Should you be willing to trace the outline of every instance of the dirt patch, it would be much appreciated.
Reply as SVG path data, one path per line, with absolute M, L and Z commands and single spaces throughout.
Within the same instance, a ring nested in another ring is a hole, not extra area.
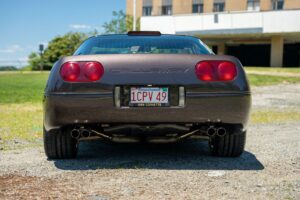
M 64 182 L 60 182 L 56 180 L 40 177 L 27 176 L 13 175 L 5 175 L 0 177 L 0 199 L 14 199 L 12 200 L 19 199 L 60 199 L 62 198 L 67 199 L 71 198 L 72 199 L 76 199 L 82 197 L 85 195 L 78 191 L 76 187 L 72 183 L 64 184 Z

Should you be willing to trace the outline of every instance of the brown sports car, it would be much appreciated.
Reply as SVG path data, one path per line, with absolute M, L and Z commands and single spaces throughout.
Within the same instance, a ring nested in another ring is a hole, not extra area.
M 101 139 L 119 142 L 125 141 L 168 142 L 176 142 L 189 137 L 207 139 L 213 155 L 234 157 L 239 155 L 243 152 L 246 138 L 247 123 L 251 104 L 250 88 L 241 63 L 235 57 L 214 55 L 210 49 L 196 37 L 173 35 L 163 35 L 158 32 L 130 32 L 123 35 L 105 35 L 92 37 L 85 41 L 72 56 L 62 58 L 55 63 L 50 74 L 45 91 L 44 102 L 44 146 L 47 157 L 52 159 L 76 157 L 79 141 L 86 139 Z

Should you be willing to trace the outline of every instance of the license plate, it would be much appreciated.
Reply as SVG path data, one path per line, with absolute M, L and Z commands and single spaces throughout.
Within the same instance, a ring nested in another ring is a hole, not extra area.
M 131 106 L 142 107 L 156 107 L 169 106 L 169 91 L 167 87 L 131 87 L 130 94 L 130 101 L 129 105 Z

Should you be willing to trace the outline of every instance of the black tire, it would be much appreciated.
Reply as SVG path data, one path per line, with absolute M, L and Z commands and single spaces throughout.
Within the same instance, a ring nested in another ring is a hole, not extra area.
M 222 137 L 216 136 L 210 139 L 209 144 L 211 152 L 214 156 L 229 157 L 236 157 L 240 156 L 243 152 L 245 147 L 246 139 L 246 132 L 237 132 L 232 134 L 228 133 L 224 136 Z
M 70 130 L 69 129 L 55 130 L 47 131 L 44 129 L 43 137 L 44 141 L 44 148 L 46 156 L 50 159 L 64 159 L 75 158 L 77 154 L 78 148 L 78 144 L 77 140 L 72 138 L 70 134 Z

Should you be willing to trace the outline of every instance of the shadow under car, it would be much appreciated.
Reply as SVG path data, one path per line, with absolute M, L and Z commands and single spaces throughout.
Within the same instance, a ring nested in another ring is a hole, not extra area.
M 263 170 L 264 168 L 263 164 L 250 152 L 246 151 L 239 157 L 233 158 L 224 158 L 211 156 L 207 143 L 207 141 L 189 140 L 185 140 L 177 143 L 163 144 L 133 143 L 109 143 L 102 140 L 92 140 L 88 141 L 82 141 L 79 145 L 79 151 L 77 159 L 53 160 L 56 167 L 63 170 L 85 170 L 108 169 L 156 169 L 179 170 Z

